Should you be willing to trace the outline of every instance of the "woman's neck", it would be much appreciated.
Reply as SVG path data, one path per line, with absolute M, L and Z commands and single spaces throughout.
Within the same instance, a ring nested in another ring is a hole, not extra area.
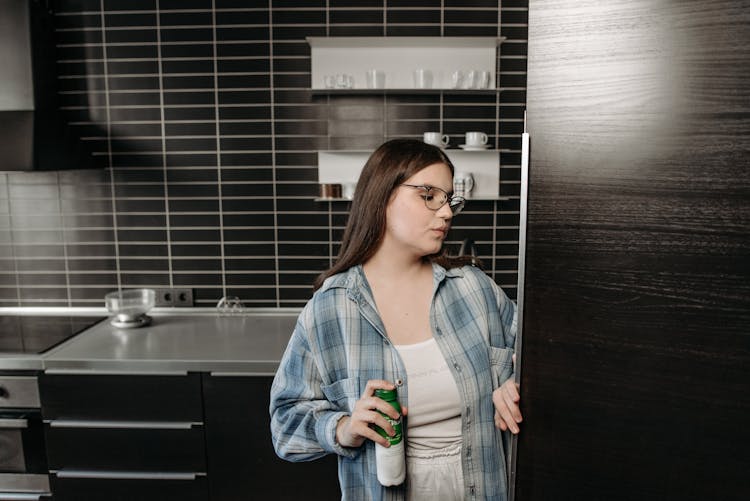
M 431 264 L 422 258 L 416 258 L 410 259 L 393 256 L 388 256 L 384 253 L 378 252 L 363 265 L 364 270 L 369 282 L 385 280 L 390 281 L 391 283 L 403 280 L 412 280 L 422 275 L 427 269 L 431 269 Z

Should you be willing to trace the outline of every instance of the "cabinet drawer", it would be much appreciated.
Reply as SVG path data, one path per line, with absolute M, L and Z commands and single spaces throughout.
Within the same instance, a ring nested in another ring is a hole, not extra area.
M 114 475 L 108 478 L 64 478 L 52 474 L 51 481 L 55 501 L 208 501 L 207 481 L 204 476 L 181 479 L 170 479 L 168 475 L 163 478 L 119 478 Z
M 0 376 L 0 409 L 5 408 L 38 408 L 40 404 L 39 399 L 39 395 L 36 376 Z
M 204 431 L 201 426 L 185 429 L 82 428 L 61 428 L 48 425 L 45 426 L 48 461 L 50 470 L 72 469 L 77 470 L 86 470 L 139 471 L 206 472 Z
M 43 418 L 47 420 L 103 420 L 126 421 L 176 421 L 203 422 L 201 383 L 199 374 L 169 376 L 157 375 L 52 375 L 44 374 L 39 377 L 39 384 Z

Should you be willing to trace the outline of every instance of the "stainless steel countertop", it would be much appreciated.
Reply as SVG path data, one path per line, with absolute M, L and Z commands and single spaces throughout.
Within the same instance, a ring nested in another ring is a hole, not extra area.
M 300 310 L 293 308 L 267 309 L 246 309 L 243 313 L 220 314 L 213 308 L 168 308 L 152 310 L 149 314 L 153 320 L 152 325 L 134 329 L 117 329 L 106 320 L 86 330 L 42 355 L 24 357 L 32 367 L 7 367 L 12 368 L 41 368 L 50 373 L 185 373 L 189 371 L 203 371 L 218 374 L 273 375 L 293 330 Z M 79 309 L 80 314 L 107 314 L 106 309 Z M 65 309 L 66 313 L 76 313 L 71 309 Z
M 0 370 L 41 370 L 43 367 L 43 362 L 40 354 L 0 354 Z

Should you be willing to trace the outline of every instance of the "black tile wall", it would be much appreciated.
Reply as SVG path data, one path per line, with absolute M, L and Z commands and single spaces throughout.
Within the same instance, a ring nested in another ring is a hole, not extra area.
M 514 297 L 517 277 L 520 143 L 526 88 L 527 0 L 410 0 L 270 0 L 262 3 L 238 0 L 56 0 L 55 7 L 60 99 L 69 122 L 95 148 L 100 170 L 0 174 L 0 306 L 102 306 L 104 294 L 119 287 L 193 287 L 198 306 L 211 306 L 223 295 L 237 295 L 250 307 L 301 306 L 311 295 L 311 280 L 333 262 L 347 215 L 347 202 L 317 202 L 317 149 L 371 148 L 396 136 L 420 137 L 424 130 L 443 130 L 456 145 L 465 130 L 485 130 L 501 153 L 500 192 L 508 201 L 471 201 L 455 222 L 448 244 L 456 251 L 463 238 L 474 238 L 487 271 Z M 346 35 L 507 36 L 498 57 L 500 92 L 490 95 L 455 95 L 320 96 L 310 93 L 310 51 L 304 37 Z

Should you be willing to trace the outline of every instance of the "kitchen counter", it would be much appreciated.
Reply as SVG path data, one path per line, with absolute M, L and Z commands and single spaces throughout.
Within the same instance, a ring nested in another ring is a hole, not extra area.
M 0 370 L 41 370 L 43 367 L 43 363 L 42 356 L 38 354 L 0 354 Z
M 247 310 L 238 314 L 219 314 L 214 309 L 183 311 L 151 311 L 152 325 L 133 329 L 119 329 L 104 321 L 88 329 L 41 356 L 44 370 L 49 373 L 139 373 L 148 374 L 181 373 L 193 371 L 263 375 L 273 375 L 293 330 L 300 310 L 290 308 Z

